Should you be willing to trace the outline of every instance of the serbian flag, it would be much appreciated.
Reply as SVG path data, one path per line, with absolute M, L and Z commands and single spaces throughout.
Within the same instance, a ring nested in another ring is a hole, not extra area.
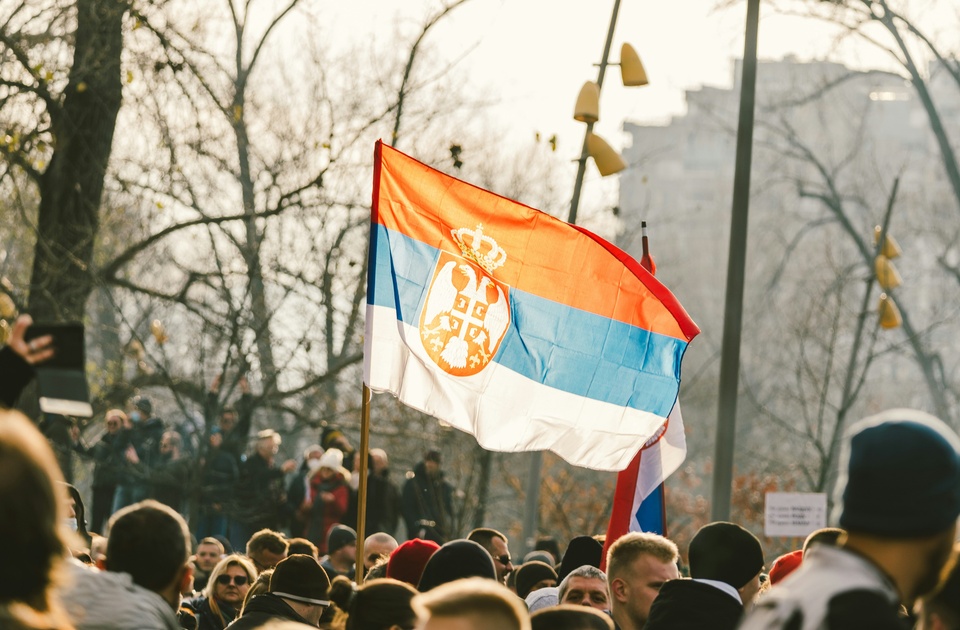
M 364 350 L 364 382 L 371 390 L 394 393 L 400 401 L 475 436 L 482 448 L 499 451 L 551 450 L 573 465 L 614 472 L 627 466 L 640 447 L 662 427 L 678 396 L 681 361 L 689 342 L 700 332 L 673 295 L 628 255 L 588 231 L 446 175 L 380 143 L 376 143 Z

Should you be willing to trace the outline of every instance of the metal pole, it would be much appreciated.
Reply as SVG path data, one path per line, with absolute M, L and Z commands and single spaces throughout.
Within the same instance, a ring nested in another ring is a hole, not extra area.
M 542 465 L 542 454 L 539 450 L 532 454 L 526 488 L 525 512 L 523 526 L 524 553 L 532 550 L 536 536 L 538 524 L 539 497 Z M 593 123 L 587 123 L 585 134 L 578 163 L 578 169 L 568 218 L 568 222 L 572 224 L 576 223 L 578 209 L 588 155 L 587 148 L 587 140 L 593 128 Z M 601 60 L 597 79 L 598 91 L 602 86 L 619 11 L 620 0 L 615 0 Z
M 577 214 L 588 155 L 587 146 L 587 140 L 595 124 L 591 122 L 587 124 L 578 165 L 578 171 L 576 179 L 568 218 L 568 222 L 572 224 L 576 223 Z M 605 43 L 597 79 L 598 93 L 602 86 L 606 68 L 608 64 L 608 60 L 621 0 L 615 0 L 613 11 Z
M 360 478 L 358 488 L 356 561 L 355 574 L 357 584 L 362 584 L 364 577 L 364 548 L 366 517 L 367 474 L 368 466 L 370 410 L 371 390 L 363 383 L 362 392 L 360 445 L 357 455 L 360 459 L 359 472 Z
M 744 54 L 742 66 L 741 87 L 728 265 L 720 376 L 718 415 L 715 451 L 712 505 L 712 520 L 729 521 L 731 499 L 739 371 L 750 183 L 757 61 L 757 47 L 760 0 L 748 0 Z

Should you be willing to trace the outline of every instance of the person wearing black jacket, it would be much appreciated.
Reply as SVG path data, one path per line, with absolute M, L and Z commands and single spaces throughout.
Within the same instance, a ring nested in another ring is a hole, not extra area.
M 125 442 L 123 436 L 123 428 L 128 421 L 125 413 L 118 409 L 110 409 L 105 415 L 106 430 L 93 446 L 85 446 L 78 436 L 75 442 L 75 449 L 81 456 L 93 459 L 94 463 L 91 517 L 89 527 L 92 532 L 101 533 L 111 513 L 115 491 L 125 460 L 124 456 Z
M 114 496 L 113 513 L 121 509 L 150 497 L 151 489 L 151 475 L 161 461 L 160 444 L 164 431 L 163 420 L 152 415 L 152 403 L 149 398 L 138 396 L 133 401 L 133 408 L 128 415 L 130 422 L 129 427 L 124 432 L 124 466 Z
M 418 538 L 432 540 L 441 544 L 445 542 L 452 533 L 450 529 L 452 522 L 452 502 L 453 486 L 444 479 L 443 473 L 440 469 L 440 452 L 433 450 L 425 454 L 423 460 L 415 466 L 412 476 L 408 473 L 408 478 L 404 486 L 402 496 L 402 510 L 407 529 L 407 539 Z
M 234 406 L 227 405 L 220 408 L 219 394 L 221 386 L 221 377 L 217 376 L 211 385 L 207 395 L 204 407 L 204 419 L 207 427 L 217 426 L 222 435 L 220 451 L 233 457 L 239 466 L 247 448 L 252 421 L 252 396 L 247 378 L 243 376 L 239 377 L 238 384 L 242 393 Z
M 289 557 L 278 563 L 270 580 L 269 592 L 255 597 L 248 602 L 244 608 L 241 616 L 227 627 L 231 630 L 249 630 L 262 627 L 271 621 L 293 621 L 317 628 L 323 611 L 330 605 L 329 594 L 330 582 L 325 572 L 315 558 L 300 553 Z

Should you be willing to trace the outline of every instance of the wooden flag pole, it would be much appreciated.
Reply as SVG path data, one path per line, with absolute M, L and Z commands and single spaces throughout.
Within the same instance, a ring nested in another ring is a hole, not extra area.
M 363 583 L 364 577 L 364 548 L 366 516 L 367 475 L 369 446 L 369 405 L 371 398 L 371 391 L 364 382 L 362 389 L 360 446 L 357 455 L 360 459 L 358 473 L 360 477 L 358 488 L 357 509 L 357 534 L 355 580 L 358 585 Z

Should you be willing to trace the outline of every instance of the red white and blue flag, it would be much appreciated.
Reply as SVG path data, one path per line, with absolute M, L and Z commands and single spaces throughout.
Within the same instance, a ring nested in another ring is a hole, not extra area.
M 574 465 L 601 470 L 619 471 L 628 465 L 641 446 L 659 431 L 676 403 L 683 353 L 699 330 L 673 295 L 627 254 L 584 229 L 446 175 L 378 142 L 375 160 L 364 354 L 364 381 L 371 390 L 391 392 L 403 402 L 475 436 L 483 448 L 500 451 L 551 450 Z

